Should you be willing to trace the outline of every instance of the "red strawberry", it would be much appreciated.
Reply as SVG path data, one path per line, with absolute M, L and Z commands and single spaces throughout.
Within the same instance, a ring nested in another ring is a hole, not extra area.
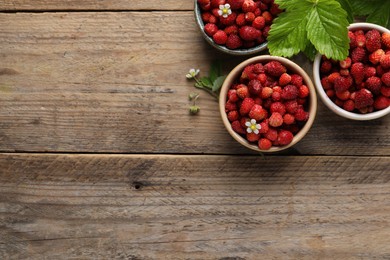
M 261 92 L 263 87 L 260 81 L 256 79 L 253 79 L 249 81 L 248 86 L 249 92 L 254 95 L 259 95 Z
M 292 74 L 291 77 L 291 84 L 296 86 L 299 87 L 303 84 L 303 80 L 302 76 L 301 76 L 297 74 Z
M 382 82 L 388 87 L 390 87 L 390 72 L 385 72 L 387 73 L 384 73 L 381 77 Z
M 364 77 L 367 78 L 371 77 L 376 75 L 376 68 L 374 67 L 369 66 L 365 68 L 364 71 Z
M 390 107 L 390 98 L 383 96 L 379 96 L 375 99 L 374 104 L 374 108 L 377 110 L 381 110 L 387 108 L 389 105 Z
M 272 15 L 276 16 L 276 15 L 281 13 L 282 11 L 279 7 L 279 5 L 274 3 L 271 3 L 270 12 Z
M 264 134 L 268 132 L 269 128 L 269 121 L 270 120 L 267 119 L 263 120 L 260 124 L 261 128 L 259 129 L 259 133 Z
M 290 83 L 291 81 L 291 77 L 288 73 L 284 73 L 280 76 L 279 80 L 279 84 L 280 86 L 284 86 Z
M 362 62 L 363 61 L 367 58 L 366 56 L 366 52 L 365 48 L 361 47 L 356 47 L 358 48 L 353 49 L 351 55 L 351 56 L 352 63 L 358 62 Z
M 336 92 L 342 92 L 347 90 L 352 86 L 353 82 L 353 81 L 352 77 L 347 77 L 341 76 L 337 78 L 336 79 L 334 83 L 334 88 Z
M 254 65 L 252 64 L 247 66 L 246 66 L 243 71 L 241 75 L 241 80 L 250 80 L 255 79 L 257 78 L 257 74 L 254 71 Z
M 351 94 L 350 91 L 346 90 L 342 92 L 337 92 L 335 93 L 338 99 L 342 100 L 344 101 L 349 99 Z
M 381 90 L 381 94 L 387 97 L 390 97 L 390 87 L 382 87 Z
M 218 8 L 220 4 L 221 5 L 224 5 L 226 2 L 226 0 L 213 0 L 209 1 L 211 2 L 211 7 L 214 8 Z
M 215 24 L 211 23 L 207 23 L 204 27 L 204 30 L 207 35 L 211 37 L 218 31 L 218 26 Z
M 234 103 L 230 101 L 227 101 L 225 105 L 225 111 L 227 112 L 235 110 L 237 110 L 237 105 L 234 101 Z
M 369 30 L 366 34 L 366 48 L 369 52 L 373 52 L 381 48 L 381 36 L 378 30 L 372 29 L 374 30 Z
M 368 90 L 366 89 L 362 89 L 356 92 L 355 93 L 355 108 L 360 109 L 373 105 L 374 102 L 372 93 Z
M 294 85 L 286 85 L 282 90 L 281 97 L 285 100 L 290 100 L 298 98 L 299 92 L 298 88 Z
M 283 123 L 283 118 L 281 114 L 277 112 L 273 112 L 269 118 L 269 125 L 273 127 L 278 127 L 282 125 Z
M 324 89 L 327 90 L 332 88 L 332 84 L 329 82 L 328 77 L 325 77 L 321 79 L 321 84 Z
M 293 135 L 290 131 L 286 130 L 280 130 L 278 134 L 278 139 L 277 137 L 278 144 L 283 146 L 291 143 L 293 139 Z
M 226 43 L 227 39 L 228 38 L 226 33 L 222 30 L 218 30 L 213 36 L 213 38 L 214 42 L 218 44 L 223 45 Z
M 236 10 L 241 8 L 244 2 L 244 0 L 229 0 L 225 1 L 231 6 L 229 7 L 233 10 Z
M 390 54 L 386 54 L 382 56 L 380 62 L 381 67 L 385 69 L 389 69 L 390 67 Z
M 309 88 L 305 85 L 301 85 L 299 88 L 299 92 L 298 97 L 301 98 L 306 98 L 310 93 L 310 92 Z
M 369 56 L 369 60 L 373 65 L 374 63 L 374 65 L 379 63 L 383 55 L 385 55 L 385 54 L 384 50 L 380 49 L 375 50 L 373 53 L 372 52 Z
M 320 72 L 324 74 L 326 74 L 330 72 L 332 68 L 332 63 L 328 60 L 324 60 L 326 61 L 322 61 L 320 68 Z
M 231 123 L 232 129 L 236 132 L 240 134 L 246 134 L 246 129 L 245 131 L 244 127 L 241 126 L 241 123 L 237 120 L 235 121 L 234 121 Z
M 263 87 L 261 94 L 261 98 L 266 99 L 272 96 L 273 90 L 272 88 L 268 87 Z
M 251 41 L 255 40 L 261 36 L 261 32 L 258 30 L 251 26 L 242 26 L 239 30 L 239 34 L 242 39 L 246 41 Z
M 350 49 L 352 49 L 356 47 L 357 47 L 356 37 L 354 33 L 350 31 L 348 31 L 348 35 L 350 43 L 349 42 L 350 46 Z
M 332 84 L 334 84 L 335 80 L 339 77 L 340 77 L 340 73 L 338 72 L 334 72 L 330 74 L 329 74 L 328 78 L 328 82 Z
M 284 124 L 289 125 L 293 124 L 294 122 L 295 124 L 295 117 L 291 114 L 286 114 L 283 116 L 283 120 Z
M 365 47 L 366 39 L 366 38 L 364 34 L 359 34 L 354 36 L 357 36 L 355 37 L 357 46 L 360 47 Z
M 249 24 L 253 22 L 256 16 L 255 15 L 253 12 L 247 12 L 245 15 L 245 19 L 248 24 L 249 22 Z
M 264 134 L 264 137 L 268 139 L 273 142 L 274 141 L 278 138 L 278 133 L 276 129 L 275 128 L 271 128 L 271 126 L 268 131 Z
M 264 65 L 264 67 L 265 71 L 270 75 L 274 77 L 279 77 L 284 73 L 287 71 L 285 66 L 283 66 L 280 62 L 276 61 L 271 61 Z
M 348 57 L 344 60 L 339 62 L 340 67 L 344 69 L 346 69 L 350 67 L 351 66 L 351 62 L 352 62 L 350 57 Z
M 259 140 L 260 136 L 259 134 L 256 134 L 252 132 L 251 133 L 247 133 L 246 135 L 246 139 L 250 142 L 257 142 Z
M 249 97 L 249 91 L 247 86 L 243 84 L 240 84 L 237 88 L 237 94 L 239 98 L 243 99 L 247 97 Z
M 255 119 L 256 121 L 260 121 L 267 117 L 268 114 L 266 110 L 260 105 L 254 104 L 249 113 L 249 117 L 252 119 Z
M 240 113 L 242 116 L 246 115 L 250 112 L 252 108 L 255 104 L 254 100 L 251 98 L 247 98 L 249 97 L 245 98 L 242 102 L 241 106 L 240 107 Z
M 235 24 L 235 22 L 237 15 L 235 12 L 232 12 L 232 13 L 225 18 L 226 17 L 220 16 L 219 19 L 221 24 L 227 26 L 229 26 Z
M 273 18 L 272 14 L 268 11 L 264 11 L 261 15 L 263 17 L 264 17 L 266 24 L 271 24 L 271 23 L 273 19 Z
M 291 100 L 289 101 L 288 101 L 284 103 L 287 113 L 294 114 L 297 112 L 298 108 L 298 104 L 296 100 Z
M 373 77 L 368 78 L 365 83 L 365 87 L 373 93 L 375 94 L 379 94 L 380 93 L 380 89 L 382 84 L 381 79 L 378 77 L 373 76 Z
M 233 34 L 233 33 L 229 35 L 227 40 L 226 43 L 226 47 L 230 49 L 237 49 L 241 47 L 243 43 L 242 42 L 241 38 L 236 34 Z
M 238 26 L 236 25 L 231 25 L 229 26 L 228 26 L 224 29 L 225 33 L 229 36 L 231 34 L 238 34 Z M 229 41 L 229 38 L 228 39 Z
M 388 49 L 390 49 L 390 33 L 386 32 L 385 31 L 382 35 L 381 40 L 383 45 Z
M 359 62 L 357 62 L 352 65 L 351 70 L 350 72 L 353 78 L 354 79 L 356 84 L 361 84 L 364 78 L 364 67 L 363 63 Z
M 242 8 L 243 12 L 247 13 L 248 12 L 253 12 L 255 11 L 257 7 L 255 2 L 252 0 L 245 0 L 243 4 L 242 3 Z
M 234 102 L 233 103 L 238 101 L 239 99 L 238 95 L 237 94 L 237 90 L 235 89 L 230 89 L 228 92 L 227 97 L 228 95 L 228 99 L 230 102 Z
M 259 30 L 263 29 L 265 26 L 265 18 L 261 16 L 258 16 L 253 20 L 252 25 L 253 27 Z
M 232 110 L 234 111 L 230 111 L 227 115 L 228 120 L 231 122 L 235 121 L 239 119 L 239 115 L 237 110 Z
M 347 111 L 352 112 L 355 108 L 355 104 L 353 100 L 349 99 L 350 100 L 346 100 L 343 105 L 343 109 Z
M 305 111 L 301 108 L 298 108 L 297 112 L 294 115 L 296 120 L 299 121 L 307 121 L 309 117 L 309 113 Z
M 237 15 L 236 20 L 236 25 L 239 26 L 244 26 L 246 23 L 245 14 L 243 13 L 241 13 Z
M 201 5 L 205 5 L 210 4 L 211 1 L 209 0 L 197 0 L 198 4 Z
M 286 113 L 286 109 L 284 104 L 280 102 L 275 102 L 271 104 L 270 108 L 270 112 L 272 113 L 277 112 L 282 115 L 284 115 Z
M 260 63 L 256 63 L 255 65 L 254 63 L 253 71 L 254 73 L 259 74 L 264 73 L 264 68 L 262 64 Z
M 269 139 L 265 138 L 261 138 L 258 143 L 258 145 L 259 149 L 264 150 L 268 150 L 272 147 L 272 143 Z

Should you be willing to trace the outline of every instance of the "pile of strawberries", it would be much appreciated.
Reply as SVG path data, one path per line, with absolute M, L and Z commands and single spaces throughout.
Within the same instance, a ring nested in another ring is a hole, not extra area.
M 205 33 L 212 38 L 215 43 L 225 46 L 230 49 L 249 48 L 257 46 L 263 43 L 267 37 L 272 22 L 275 16 L 281 12 L 274 0 L 197 0 L 202 13 L 202 20 L 205 25 L 204 28 Z
M 370 30 L 363 30 L 349 31 L 350 47 L 349 56 L 343 61 L 338 62 L 323 57 L 320 65 L 321 83 L 328 97 L 337 105 L 347 111 L 364 114 L 387 108 L 390 104 L 390 33 L 381 33 L 374 29 Z
M 231 123 L 231 128 L 251 143 L 256 144 L 262 150 L 267 150 L 274 146 L 284 146 L 291 143 L 295 134 L 301 129 L 309 117 L 308 109 L 309 101 L 309 89 L 300 75 L 288 70 L 283 64 L 278 61 L 269 61 L 264 64 L 260 63 L 252 64 L 245 67 L 239 78 L 230 88 L 227 95 L 227 101 L 225 107 L 228 119 Z

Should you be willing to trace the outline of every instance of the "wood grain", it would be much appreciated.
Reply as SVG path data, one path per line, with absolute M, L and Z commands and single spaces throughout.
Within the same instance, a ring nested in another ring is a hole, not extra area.
M 172 259 L 229 259 L 258 259 L 259 255 L 268 259 L 385 259 L 390 257 L 390 227 L 390 186 L 389 157 L 345 157 L 265 156 L 243 156 L 103 155 L 0 154 L 0 258 L 5 259 L 83 258 Z
M 23 10 L 44 11 L 51 11 L 60 10 L 64 11 L 81 10 L 132 10 L 193 10 L 194 0 L 182 0 L 178 1 L 170 0 L 155 0 L 151 1 L 133 0 L 129 1 L 125 0 L 85 0 L 81 1 L 73 0 L 36 0 L 32 1 L 24 0 L 2 0 L 0 3 L 0 11 L 4 10 L 11 11 Z
M 189 93 L 196 90 L 191 82 L 184 77 L 190 67 L 198 67 L 205 73 L 213 59 L 222 59 L 226 72 L 244 59 L 223 55 L 212 49 L 201 37 L 194 23 L 192 12 L 144 12 L 116 13 L 104 12 L 100 13 L 86 13 L 0 14 L 1 41 L 0 50 L 1 61 L 0 66 L 0 151 L 59 152 L 140 153 L 221 153 L 225 154 L 252 153 L 237 144 L 224 130 L 216 102 L 204 92 L 198 102 L 201 107 L 201 114 L 192 118 L 188 113 L 189 102 L 187 97 Z M 369 122 L 355 122 L 340 118 L 329 111 L 319 101 L 320 105 L 316 121 L 308 136 L 295 147 L 295 152 L 302 154 L 390 155 L 389 117 Z M 300 64 L 311 74 L 311 63 L 302 57 L 296 57 L 295 61 Z

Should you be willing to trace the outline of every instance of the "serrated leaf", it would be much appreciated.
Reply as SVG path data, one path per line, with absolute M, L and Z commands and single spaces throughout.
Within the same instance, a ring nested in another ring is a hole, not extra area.
M 337 0 L 340 4 L 343 9 L 347 12 L 347 19 L 349 23 L 352 23 L 354 20 L 354 15 L 353 17 L 354 12 L 353 11 L 352 6 L 349 0 Z M 353 1 L 355 0 L 351 0 Z
M 390 28 L 390 1 L 386 1 L 388 2 L 383 3 L 379 6 L 367 17 L 366 21 L 368 22 L 377 24 L 385 27 Z
M 303 1 L 301 0 L 275 0 L 274 2 L 279 5 L 279 8 L 284 9 L 290 9 L 290 10 L 296 5 L 297 5 Z
M 308 42 L 306 32 L 307 18 L 307 14 L 312 7 L 312 3 L 306 1 L 302 1 L 295 5 L 291 3 L 290 8 L 293 8 L 287 11 L 282 13 L 274 20 L 270 31 L 267 39 L 268 41 L 268 48 L 271 54 L 277 56 L 281 56 L 290 57 L 298 53 L 302 50 L 304 50 Z
M 200 80 L 200 81 L 204 87 L 206 87 L 210 89 L 212 88 L 213 84 L 211 80 L 207 77 L 202 77 Z
M 353 0 L 349 3 L 351 3 L 351 5 L 354 15 L 363 16 L 368 15 L 374 12 L 374 11 L 378 6 L 382 6 L 383 2 L 383 0 Z
M 314 61 L 314 59 L 317 53 L 317 51 L 314 46 L 310 41 L 306 46 L 306 47 L 303 51 L 303 52 L 306 56 L 308 58 L 312 61 Z
M 212 91 L 216 92 L 217 91 L 221 88 L 226 77 L 227 76 L 221 76 L 217 77 L 215 81 L 213 83 Z
M 307 34 L 308 38 L 319 52 L 329 58 L 336 60 L 343 60 L 347 57 L 349 50 L 348 30 L 347 27 L 349 25 L 346 12 L 336 0 L 318 0 L 310 12 L 307 24 Z
M 214 61 L 211 65 L 209 73 L 209 78 L 211 82 L 214 82 L 220 75 L 221 77 L 222 69 L 221 62 L 219 61 Z

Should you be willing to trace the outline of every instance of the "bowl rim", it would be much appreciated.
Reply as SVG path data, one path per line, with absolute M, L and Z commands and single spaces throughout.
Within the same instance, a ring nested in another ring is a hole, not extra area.
M 382 117 L 390 113 L 390 106 L 385 109 L 365 114 L 360 114 L 352 112 L 347 111 L 342 108 L 338 106 L 327 96 L 325 91 L 322 86 L 320 78 L 320 65 L 322 57 L 323 56 L 319 53 L 316 54 L 313 64 L 313 76 L 316 88 L 320 98 L 325 105 L 332 111 L 338 115 L 352 120 L 361 120 L 361 121 L 377 119 Z M 348 26 L 348 29 L 354 30 L 359 29 L 376 29 L 382 33 L 385 31 L 390 33 L 390 31 L 386 28 L 376 24 L 360 22 L 361 23 L 353 23 Z
M 225 127 L 231 136 L 242 145 L 248 148 L 259 152 L 266 153 L 278 152 L 290 148 L 301 140 L 305 136 L 312 126 L 316 117 L 317 107 L 317 98 L 314 85 L 308 74 L 297 64 L 289 59 L 277 56 L 265 55 L 260 55 L 245 60 L 237 65 L 227 76 L 220 90 L 219 103 L 219 109 L 222 120 Z M 270 61 L 279 61 L 291 71 L 302 76 L 304 81 L 308 87 L 310 91 L 309 97 L 310 101 L 309 106 L 310 115 L 308 120 L 295 136 L 290 144 L 283 146 L 273 146 L 268 150 L 262 150 L 257 145 L 249 143 L 247 140 L 233 130 L 225 112 L 226 97 L 231 85 L 237 78 L 245 67 L 250 64 L 260 62 L 264 63 Z
M 239 49 L 233 50 L 221 45 L 215 43 L 212 38 L 205 33 L 203 29 L 204 28 L 204 24 L 201 17 L 201 11 L 199 6 L 197 2 L 197 0 L 194 0 L 194 14 L 196 22 L 201 33 L 203 37 L 210 45 L 219 50 L 227 54 L 239 56 L 256 54 L 267 49 L 268 43 L 267 41 L 261 44 L 251 48 L 243 49 Z

